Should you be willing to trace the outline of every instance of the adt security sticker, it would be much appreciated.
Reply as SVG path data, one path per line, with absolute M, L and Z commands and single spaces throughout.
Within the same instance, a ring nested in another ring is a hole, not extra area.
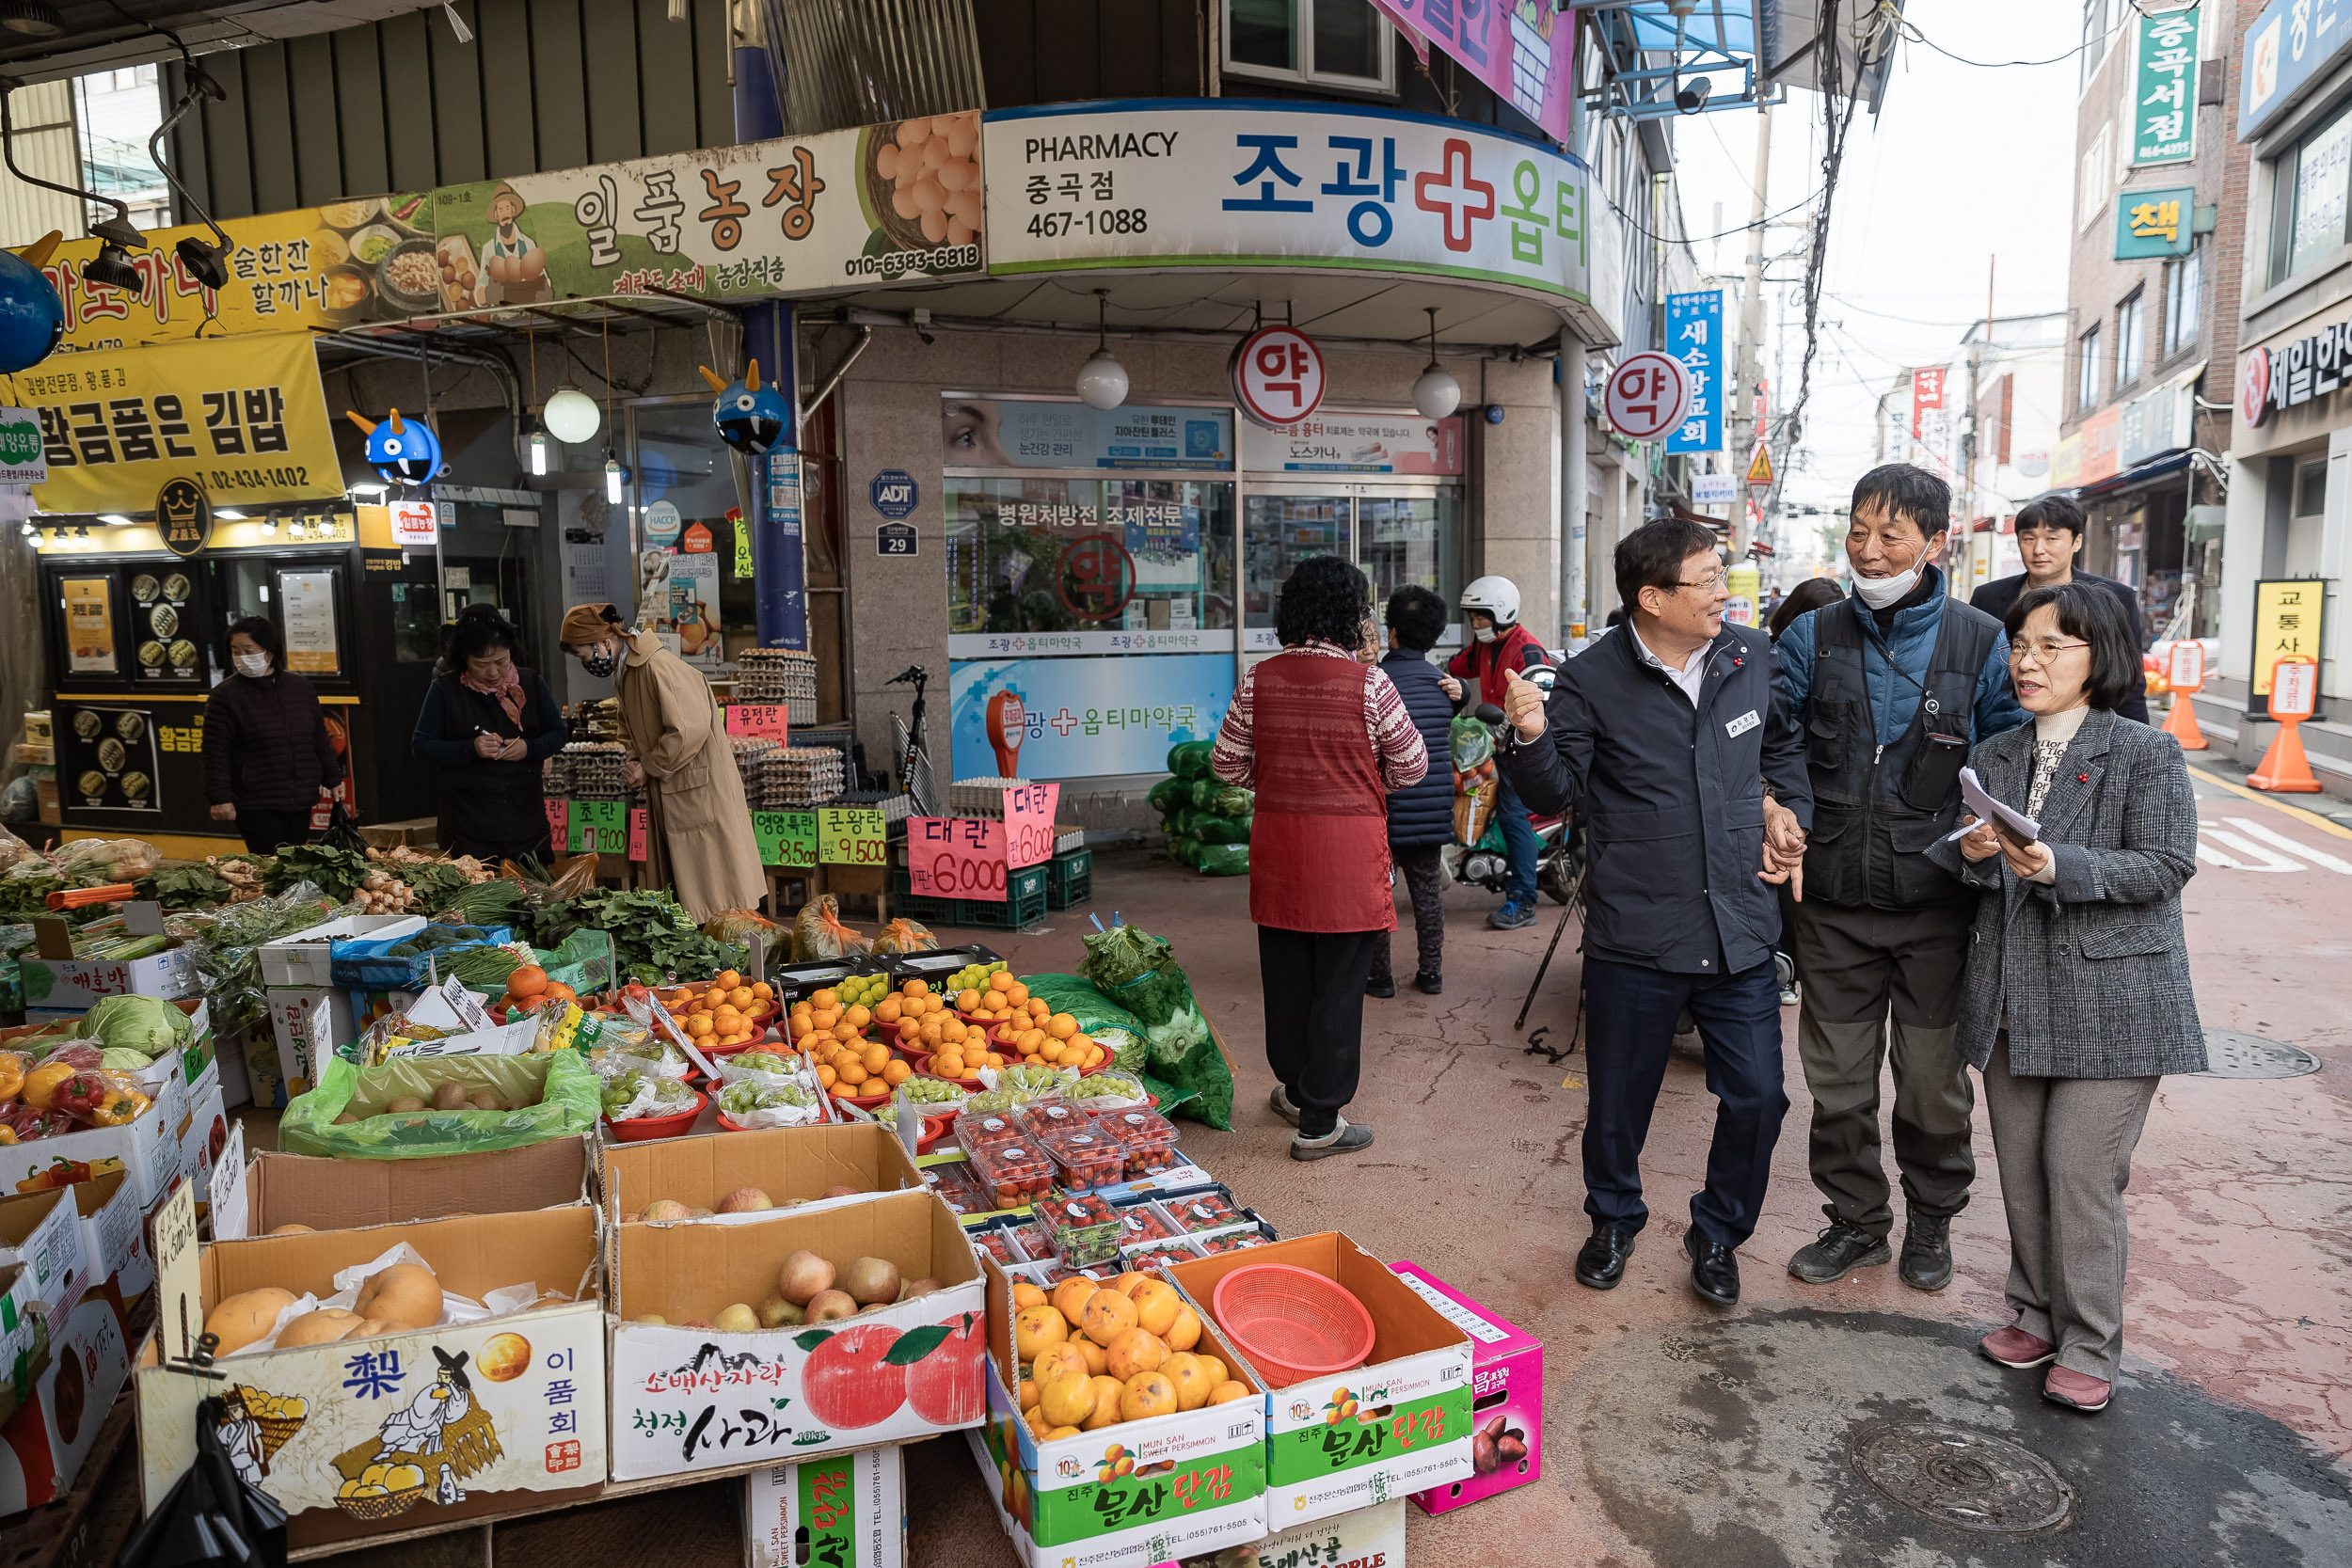
M 885 469 L 876 474 L 869 486 L 869 502 L 878 513 L 895 521 L 906 517 L 915 507 L 919 499 L 919 488 L 914 478 L 904 470 Z

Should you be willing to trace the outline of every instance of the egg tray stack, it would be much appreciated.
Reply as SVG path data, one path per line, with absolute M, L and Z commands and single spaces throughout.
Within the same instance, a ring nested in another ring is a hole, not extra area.
M 770 800 L 774 773 L 770 759 L 782 748 L 771 737 L 737 736 L 729 738 L 749 810 L 779 810 Z
M 821 747 L 784 747 L 775 752 L 776 788 L 782 799 L 772 809 L 810 809 L 836 799 L 848 784 L 844 754 L 838 748 Z
M 847 790 L 826 803 L 834 806 L 876 809 L 881 812 L 885 824 L 904 821 L 914 815 L 914 800 L 903 792 L 887 794 L 869 790 Z
M 1006 790 L 1026 786 L 1031 781 L 1020 778 L 978 777 L 956 781 L 950 788 L 950 812 L 956 816 L 1001 819 L 1005 814 L 1004 794 Z
M 616 741 L 575 742 L 567 745 L 557 754 L 566 759 L 569 800 L 623 800 L 628 794 L 621 773 L 627 757 L 626 748 Z
M 570 739 L 575 742 L 619 741 L 623 732 L 617 702 L 612 698 L 572 705 L 564 709 Z
M 817 723 L 817 661 L 814 654 L 781 648 L 746 648 L 738 652 L 736 700 L 742 703 L 773 704 L 787 706 L 788 724 L 797 727 Z

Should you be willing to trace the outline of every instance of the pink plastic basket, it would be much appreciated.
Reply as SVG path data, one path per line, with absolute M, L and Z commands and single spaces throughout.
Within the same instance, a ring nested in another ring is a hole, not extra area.
M 1322 1275 L 1290 1265 L 1265 1264 L 1238 1268 L 1219 1281 L 1213 1294 L 1213 1313 L 1221 1331 L 1275 1388 L 1331 1375 L 1363 1365 L 1372 1352 L 1376 1333 L 1368 1312 L 1352 1293 Z

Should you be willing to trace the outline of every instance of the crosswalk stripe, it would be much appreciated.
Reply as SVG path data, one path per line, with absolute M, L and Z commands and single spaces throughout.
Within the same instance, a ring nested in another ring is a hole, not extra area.
M 2196 847 L 2196 856 L 2200 860 L 2222 868 L 2238 869 L 2249 869 L 2239 862 L 2206 844 L 2201 832 Z
M 2264 873 L 2297 873 L 2309 869 L 2299 862 L 2284 858 L 2250 840 L 2209 825 L 2201 824 L 2199 836 L 2201 854 L 2207 840 L 2249 860 L 2233 868 Z
M 2242 817 L 2227 818 L 2232 825 L 2251 837 L 2288 852 L 2316 865 L 2339 874 L 2352 875 L 2352 863 L 2311 847 L 2255 820 Z

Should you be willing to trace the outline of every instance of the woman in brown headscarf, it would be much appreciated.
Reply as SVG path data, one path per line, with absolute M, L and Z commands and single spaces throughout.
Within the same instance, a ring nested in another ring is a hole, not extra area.
M 700 922 L 723 910 L 755 907 L 766 891 L 747 801 L 720 710 L 705 677 L 670 652 L 652 632 L 631 632 L 613 605 L 577 605 L 565 612 L 560 635 L 564 647 L 590 674 L 612 679 L 632 756 L 623 768 L 626 783 L 646 786 L 649 811 L 648 870 L 657 883 L 668 882 L 681 904 Z

